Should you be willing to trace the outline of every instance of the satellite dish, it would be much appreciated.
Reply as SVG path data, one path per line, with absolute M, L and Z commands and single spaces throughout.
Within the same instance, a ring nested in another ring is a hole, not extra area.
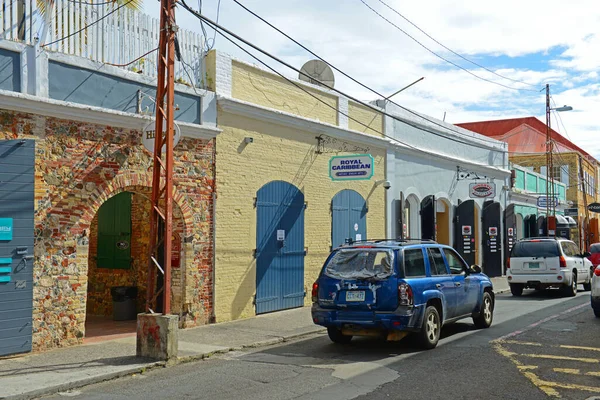
M 302 74 L 299 74 L 299 79 L 316 85 L 321 85 L 323 84 L 333 88 L 335 81 L 333 72 L 331 68 L 324 62 L 320 60 L 310 60 L 303 65 L 301 69 Z

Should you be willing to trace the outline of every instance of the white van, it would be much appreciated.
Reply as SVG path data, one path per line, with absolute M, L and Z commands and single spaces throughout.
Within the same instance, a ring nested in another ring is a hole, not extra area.
M 585 290 L 591 290 L 591 280 L 590 271 L 592 264 L 587 258 L 589 253 L 582 254 L 575 243 L 567 239 L 550 237 L 529 238 L 518 241 L 513 247 L 510 256 L 507 261 L 507 268 L 506 273 L 512 294 L 519 297 L 525 288 L 533 288 L 539 290 L 551 287 L 561 288 L 569 296 L 575 296 L 577 292 L 577 284 L 583 284 Z

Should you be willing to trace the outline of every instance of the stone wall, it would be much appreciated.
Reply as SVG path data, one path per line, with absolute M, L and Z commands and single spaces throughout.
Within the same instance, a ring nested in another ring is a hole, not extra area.
M 140 144 L 140 131 L 101 126 L 4 110 L 0 110 L 0 140 L 23 138 L 36 140 L 35 183 L 35 247 L 33 309 L 33 350 L 41 350 L 81 343 L 85 333 L 85 321 L 88 286 L 88 263 L 93 221 L 100 206 L 109 198 L 123 191 L 147 192 L 150 186 L 152 169 L 150 155 Z M 174 274 L 174 282 L 179 282 L 179 309 L 181 326 L 191 326 L 207 323 L 212 317 L 212 204 L 214 162 L 213 141 L 183 138 L 175 150 L 175 188 L 174 199 L 181 211 L 184 255 L 180 271 Z M 144 269 L 146 261 L 141 257 L 136 268 Z

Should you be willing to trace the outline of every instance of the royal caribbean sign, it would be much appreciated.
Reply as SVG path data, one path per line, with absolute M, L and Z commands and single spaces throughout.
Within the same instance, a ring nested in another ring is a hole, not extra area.
M 360 155 L 340 156 L 335 156 L 330 159 L 329 166 L 329 170 L 330 178 L 335 181 L 350 180 L 369 180 L 374 174 L 374 158 L 369 154 L 358 154 Z

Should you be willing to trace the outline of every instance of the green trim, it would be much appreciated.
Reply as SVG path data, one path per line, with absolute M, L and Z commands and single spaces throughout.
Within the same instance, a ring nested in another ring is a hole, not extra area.
M 374 175 L 374 169 L 375 169 L 373 156 L 370 154 L 353 154 L 355 155 L 335 156 L 331 157 L 328 164 L 329 176 L 332 181 L 349 181 L 366 180 L 370 180 Z M 357 158 L 360 157 L 369 157 L 371 160 L 371 173 L 368 177 L 352 178 L 335 178 L 332 175 L 332 171 L 331 169 L 333 160 L 337 158 Z
M 10 274 L 12 271 L 11 267 L 0 267 L 0 274 Z
M 0 276 L 0 283 L 6 283 L 11 281 L 11 277 L 9 276 Z
M 13 259 L 11 258 L 0 258 L 0 264 L 12 264 Z

